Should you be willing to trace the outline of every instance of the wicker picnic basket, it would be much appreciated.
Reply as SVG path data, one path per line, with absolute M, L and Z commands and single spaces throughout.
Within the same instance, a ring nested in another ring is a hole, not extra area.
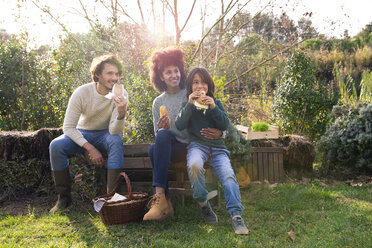
M 131 184 L 129 179 L 125 172 L 121 172 L 117 177 L 114 183 L 114 187 L 111 193 L 94 198 L 93 201 L 94 202 L 101 198 L 108 200 L 116 193 L 121 176 L 125 178 L 126 183 L 128 192 L 127 194 L 121 194 L 127 197 L 127 199 L 121 201 L 111 202 L 106 202 L 102 208 L 99 212 L 102 222 L 107 225 L 115 225 L 122 224 L 130 222 L 135 222 L 141 220 L 144 214 L 145 206 L 148 199 L 148 193 L 144 192 L 132 192 Z

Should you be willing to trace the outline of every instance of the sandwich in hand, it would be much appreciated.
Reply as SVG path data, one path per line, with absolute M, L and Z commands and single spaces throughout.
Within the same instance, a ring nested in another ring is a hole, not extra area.
M 194 104 L 196 108 L 200 110 L 203 109 L 205 110 L 209 108 L 209 105 L 205 105 L 202 100 L 203 100 L 204 96 L 206 96 L 206 92 L 204 91 L 199 92 L 201 93 L 200 97 L 194 101 Z
M 124 85 L 119 83 L 115 83 L 112 89 L 112 93 L 116 96 L 120 96 L 124 95 Z
M 167 116 L 169 120 L 169 125 L 171 121 L 172 120 L 170 120 L 168 112 L 165 106 L 163 105 L 161 105 L 159 111 L 160 109 L 160 117 L 163 117 L 161 116 L 166 115 Z

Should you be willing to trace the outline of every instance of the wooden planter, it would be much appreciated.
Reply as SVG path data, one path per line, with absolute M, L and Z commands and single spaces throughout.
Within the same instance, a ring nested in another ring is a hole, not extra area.
M 236 125 L 236 128 L 242 133 L 245 138 L 249 140 L 258 139 L 275 139 L 279 138 L 279 127 L 269 125 L 269 130 L 264 132 L 253 132 L 252 129 L 244 126 L 238 125 Z
M 251 179 L 251 181 L 262 181 L 266 180 L 271 183 L 278 182 L 283 182 L 285 179 L 285 175 L 283 167 L 283 147 L 253 147 L 251 157 L 251 163 L 248 164 L 248 170 L 247 172 Z

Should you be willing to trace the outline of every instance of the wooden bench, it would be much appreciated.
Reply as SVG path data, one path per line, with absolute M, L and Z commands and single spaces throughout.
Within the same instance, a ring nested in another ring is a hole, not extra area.
M 134 180 L 131 179 L 134 190 L 144 190 L 149 191 L 152 187 L 152 167 L 150 159 L 148 156 L 148 151 L 150 144 L 126 144 L 124 147 L 124 170 L 130 177 L 133 176 Z M 172 162 L 169 169 L 168 181 L 169 193 L 173 196 L 179 196 L 181 200 L 181 204 L 184 205 L 185 197 L 192 194 L 191 184 L 188 179 L 186 161 L 180 162 Z M 209 200 L 217 196 L 219 206 L 220 202 L 220 197 L 217 180 L 213 176 L 211 171 L 206 165 L 206 181 L 207 187 L 210 191 L 207 198 Z M 151 178 L 149 181 L 149 175 L 145 175 L 145 173 L 151 173 Z M 137 178 L 134 174 L 143 174 Z

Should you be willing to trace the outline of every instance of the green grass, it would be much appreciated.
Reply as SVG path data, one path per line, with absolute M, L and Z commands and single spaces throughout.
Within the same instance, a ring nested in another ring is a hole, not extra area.
M 321 186 L 316 180 L 309 184 L 303 185 L 282 184 L 273 189 L 265 185 L 253 185 L 241 190 L 244 208 L 244 219 L 251 232 L 246 236 L 239 236 L 234 234 L 231 227 L 231 222 L 223 205 L 216 212 L 219 217 L 219 223 L 213 226 L 204 224 L 196 213 L 197 209 L 191 199 L 186 206 L 175 205 L 176 215 L 162 222 L 137 223 L 115 226 L 105 226 L 101 221 L 98 215 L 89 207 L 85 210 L 70 210 L 69 212 L 51 215 L 46 212 L 35 213 L 31 209 L 28 214 L 20 215 L 9 215 L 0 209 L 0 247 L 189 247 L 341 247 L 372 247 L 372 186 L 352 187 L 345 184 L 331 185 L 327 187 Z M 295 236 L 294 242 L 288 235 L 289 230 L 293 232 Z

